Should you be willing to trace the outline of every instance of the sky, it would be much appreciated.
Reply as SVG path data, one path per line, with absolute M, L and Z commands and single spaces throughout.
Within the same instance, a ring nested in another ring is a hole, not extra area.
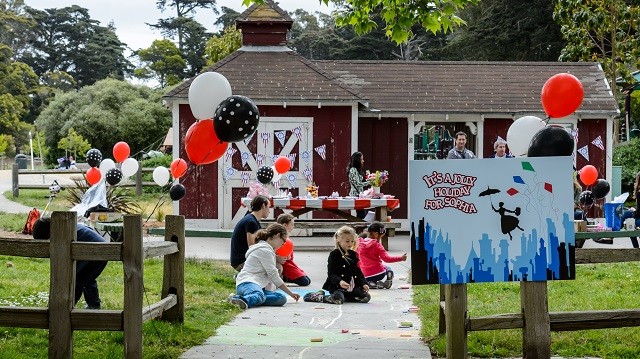
M 149 47 L 154 40 L 163 38 L 159 31 L 151 29 L 146 23 L 156 23 L 158 19 L 173 16 L 173 9 L 168 9 L 163 13 L 156 8 L 156 0 L 31 0 L 25 0 L 25 5 L 42 10 L 49 8 L 62 8 L 67 6 L 76 5 L 87 8 L 92 19 L 100 21 L 102 26 L 106 26 L 113 21 L 119 40 L 127 44 L 129 48 L 135 50 Z M 286 11 L 293 11 L 299 8 L 303 8 L 310 13 L 317 11 L 329 13 L 331 8 L 320 4 L 320 0 L 279 0 L 279 6 Z M 211 31 L 218 31 L 212 25 L 217 17 L 210 9 L 197 11 L 195 19 Z M 247 8 L 242 6 L 242 0 L 218 0 L 218 10 L 223 6 L 231 8 L 241 13 Z

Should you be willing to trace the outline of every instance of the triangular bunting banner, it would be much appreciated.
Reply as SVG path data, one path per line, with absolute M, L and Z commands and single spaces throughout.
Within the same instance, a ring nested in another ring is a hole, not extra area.
M 296 157 L 296 155 L 298 154 L 295 153 L 287 155 L 288 159 L 289 159 L 291 164 L 291 168 L 294 168 Z
M 251 154 L 247 152 L 243 152 L 241 153 L 242 167 L 244 167 L 247 163 L 248 159 L 250 158 Z
M 326 160 L 326 144 L 314 148 L 314 149 L 323 160 Z
M 309 182 L 312 182 L 313 180 L 313 173 L 312 169 L 307 167 L 303 171 L 304 176 L 306 177 Z
M 506 140 L 501 137 L 502 136 L 497 136 L 496 142 L 501 143 L 506 143 Z
M 265 149 L 267 148 L 271 135 L 270 133 L 262 132 L 264 133 L 260 133 L 260 137 L 264 145 Z
M 604 151 L 605 150 L 603 142 L 601 136 L 596 137 L 591 143 L 598 147 L 599 148 Z
M 249 181 L 251 177 L 251 172 L 242 172 L 240 176 L 243 185 L 246 186 Z
M 586 145 L 577 150 L 588 162 L 589 160 L 589 154 L 588 145 Z
M 287 176 L 287 181 L 288 179 L 291 188 L 295 188 L 296 186 L 297 177 L 296 176 L 294 173 L 289 173 Z
M 251 141 L 255 133 L 254 131 L 250 136 L 243 140 L 245 144 L 249 144 Z
M 577 128 L 571 130 L 571 134 L 574 139 L 574 140 L 577 144 L 578 140 L 579 136 L 578 137 L 579 129 Z
M 274 162 L 278 159 L 277 158 L 281 157 L 278 155 L 272 155 L 271 158 L 271 162 L 274 163 L 276 163 Z
M 257 154 L 256 156 L 256 160 L 258 167 L 262 167 L 264 165 L 265 155 L 263 154 Z
M 234 176 L 237 171 L 232 167 L 227 166 L 225 170 L 224 177 L 225 181 L 230 179 Z
M 284 146 L 285 141 L 286 137 L 286 131 L 276 131 L 275 134 L 275 136 L 278 140 L 281 145 Z
M 307 165 L 309 164 L 310 156 L 310 152 L 307 150 L 306 150 L 301 153 L 301 157 Z
M 225 160 L 230 160 L 232 157 L 237 151 L 238 150 L 234 148 L 230 146 L 230 147 L 227 148 L 225 156 Z
M 292 129 L 292 133 L 296 136 L 298 140 L 301 140 L 302 136 L 302 130 L 301 126 L 299 126 Z

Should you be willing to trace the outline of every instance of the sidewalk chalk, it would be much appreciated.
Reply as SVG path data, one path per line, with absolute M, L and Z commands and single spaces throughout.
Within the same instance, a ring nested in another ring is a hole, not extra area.
M 310 341 L 313 342 L 323 342 L 323 338 L 311 338 Z
M 349 331 L 349 329 L 343 329 L 342 328 L 341 333 L 348 333 Z

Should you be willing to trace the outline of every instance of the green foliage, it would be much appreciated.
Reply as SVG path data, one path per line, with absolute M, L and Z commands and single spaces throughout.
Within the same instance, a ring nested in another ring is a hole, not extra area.
M 215 35 L 208 40 L 206 44 L 205 52 L 206 64 L 209 65 L 216 63 L 242 46 L 242 33 L 236 29 L 235 25 L 228 26 L 230 27 L 225 28 L 222 35 Z
M 14 232 L 21 232 L 23 229 L 27 218 L 27 214 L 20 214 L 0 212 L 0 228 L 1 228 L 7 231 Z
M 91 145 L 80 135 L 72 128 L 70 128 L 67 136 L 61 139 L 58 143 L 58 148 L 62 149 L 66 152 L 72 153 L 75 158 L 79 158 L 78 154 L 81 154 L 80 158 L 83 158 L 87 151 L 91 149 Z
M 631 126 L 636 125 L 636 127 L 640 129 L 640 90 L 635 90 L 631 95 L 631 116 L 632 122 Z
M 0 134 L 0 155 L 6 155 L 6 151 L 9 145 L 11 138 L 11 136 L 9 135 Z
M 579 0 L 558 0 L 555 6 L 554 17 L 560 26 L 563 36 L 568 43 L 562 51 L 560 61 L 596 61 L 601 63 L 615 97 L 620 97 L 616 88 L 616 78 L 621 77 L 629 81 L 631 69 L 640 67 L 640 24 L 638 20 L 640 16 L 640 4 L 623 0 L 595 0 L 587 2 Z
M 134 75 L 139 78 L 144 79 L 148 79 L 155 78 L 160 84 L 160 88 L 169 85 L 174 85 L 180 82 L 184 76 L 184 72 L 186 64 L 180 53 L 180 50 L 169 40 L 165 39 L 163 40 L 155 40 L 149 48 L 137 50 L 136 54 L 140 59 L 143 65 L 142 67 L 135 70 Z
M 0 43 L 9 46 L 14 53 L 21 53 L 27 46 L 29 39 L 30 28 L 34 26 L 34 22 L 26 16 L 24 9 L 25 7 L 24 0 L 4 0 L 0 2 Z
M 109 210 L 115 212 L 131 214 L 132 213 L 141 213 L 141 208 L 139 204 L 132 194 L 132 190 L 119 186 L 107 186 L 106 198 Z M 78 179 L 74 179 L 75 186 L 68 187 L 65 197 L 71 208 L 80 203 L 85 193 L 90 187 L 85 177 Z
M 164 154 L 164 155 L 156 157 L 150 158 L 145 159 L 141 161 L 141 166 L 144 168 L 155 168 L 159 166 L 161 166 L 169 168 L 172 161 L 172 156 L 169 154 Z
M 548 285 L 549 312 L 588 310 L 634 309 L 637 305 L 639 281 L 636 274 L 637 263 L 614 263 L 610 264 L 576 265 L 576 280 L 566 280 L 550 281 Z M 640 327 L 558 332 L 552 332 L 551 345 L 551 353 L 555 356 L 572 357 L 629 358 L 636 357 L 640 338 Z M 468 296 L 468 317 L 474 317 L 521 312 L 519 283 L 479 283 L 467 286 Z M 492 330 L 470 332 L 468 338 L 468 353 L 470 357 L 516 357 L 522 355 L 522 330 Z M 414 294 L 413 303 L 420 308 L 419 314 L 422 324 L 421 333 L 428 343 L 434 357 L 444 357 L 446 345 L 445 336 L 438 336 L 439 285 L 413 286 Z M 585 288 L 598 288 L 598 290 L 585 290 Z
M 320 0 L 326 5 L 333 3 L 341 7 L 336 13 L 336 25 L 341 26 L 351 25 L 358 34 L 364 34 L 378 27 L 373 19 L 376 13 L 376 9 L 381 9 L 381 17 L 384 22 L 384 31 L 386 36 L 397 44 L 407 42 L 414 34 L 412 27 L 419 24 L 425 29 L 434 34 L 440 31 L 449 32 L 456 26 L 462 25 L 464 21 L 455 14 L 469 4 L 476 3 L 480 0 L 443 0 L 432 2 L 384 0 Z M 262 3 L 262 0 L 243 0 L 243 5 L 247 6 L 253 3 Z
M 171 124 L 171 113 L 163 107 L 161 97 L 164 93 L 160 90 L 154 90 L 144 86 L 136 86 L 124 81 L 107 79 L 85 87 L 76 92 L 65 93 L 55 97 L 39 117 L 36 123 L 39 129 L 44 130 L 46 137 L 45 145 L 52 149 L 56 148 L 61 138 L 67 136 L 69 129 L 73 129 L 107 157 L 111 154 L 114 144 L 120 141 L 126 141 L 131 149 L 132 156 L 164 137 Z M 63 153 L 51 150 L 47 158 L 50 164 Z
M 622 167 L 622 176 L 621 180 L 622 184 L 622 192 L 628 192 L 632 193 L 636 174 L 640 171 L 640 139 L 636 138 L 626 143 L 614 147 L 613 152 L 613 159 L 612 161 L 613 165 Z

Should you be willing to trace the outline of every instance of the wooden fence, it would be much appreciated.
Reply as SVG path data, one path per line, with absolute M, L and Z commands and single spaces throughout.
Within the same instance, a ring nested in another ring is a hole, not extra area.
M 523 358 L 551 358 L 551 340 L 550 331 L 569 331 L 640 326 L 640 309 L 630 309 L 587 311 L 555 312 L 548 313 L 547 281 L 533 282 L 521 281 L 520 285 L 521 313 L 503 314 L 471 318 L 467 312 L 467 295 L 466 284 L 440 285 L 440 303 L 439 334 L 446 334 L 446 357 L 450 359 L 467 358 L 467 332 L 472 331 L 510 329 L 522 328 Z M 575 248 L 576 264 L 607 263 L 640 261 L 640 249 L 589 249 Z
M 165 241 L 142 243 L 142 220 L 140 215 L 124 215 L 124 241 L 119 243 L 89 243 L 76 241 L 76 212 L 52 212 L 51 240 L 47 241 L 0 238 L 0 255 L 42 258 L 50 258 L 50 282 L 48 307 L 0 307 L 0 326 L 45 329 L 49 330 L 48 358 L 73 358 L 73 330 L 124 331 L 124 358 L 142 358 L 142 323 L 156 317 L 166 321 L 184 322 L 184 216 L 166 215 Z M 74 309 L 75 275 L 75 264 L 76 260 L 95 260 L 122 261 L 124 270 L 124 310 L 98 310 Z M 162 292 L 160 301 L 143 308 L 143 258 L 164 256 L 164 268 Z
M 18 169 L 18 165 L 13 163 L 12 170 L 12 189 L 13 197 L 19 197 L 19 189 L 48 189 L 51 184 L 46 182 L 44 176 L 47 175 L 64 175 L 75 174 L 82 175 L 86 173 L 86 170 L 78 169 L 65 169 L 35 170 Z M 139 162 L 139 168 L 136 174 L 134 183 L 130 183 L 120 184 L 120 186 L 131 187 L 135 187 L 137 196 L 142 195 L 142 186 L 157 186 L 157 183 L 148 181 L 143 182 L 142 177 L 142 173 L 148 173 L 153 172 L 154 168 L 142 168 Z M 43 175 L 43 184 L 20 184 L 20 175 Z

